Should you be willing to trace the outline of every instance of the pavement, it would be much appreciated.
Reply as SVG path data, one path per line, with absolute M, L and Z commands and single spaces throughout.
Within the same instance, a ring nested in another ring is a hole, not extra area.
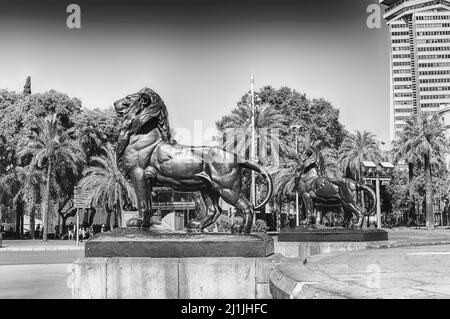
M 404 247 L 428 245 L 437 245 L 450 244 L 450 227 L 442 227 L 431 230 L 424 228 L 418 228 L 398 227 L 400 228 L 383 229 L 388 232 L 388 242 L 376 242 L 372 245 L 368 245 L 368 248 L 387 248 Z
M 46 243 L 41 240 L 3 240 L 0 249 L 0 253 L 4 252 L 13 251 L 63 251 L 80 250 L 84 250 L 84 242 L 80 242 L 78 247 L 76 241 L 62 240 L 48 240 Z
M 18 299 L 71 299 L 71 265 L 78 257 L 83 257 L 84 253 L 82 250 L 69 250 L 59 251 L 53 250 L 51 251 L 5 251 L 0 254 L 0 300 L 13 298 Z
M 25 265 L 8 265 L 0 266 L 0 300 L 11 299 L 71 299 L 70 272 L 71 264 L 29 264 Z
M 305 259 L 286 259 L 275 268 L 271 276 L 272 292 L 279 298 L 314 299 L 333 299 L 337 298 L 366 299 L 414 299 L 419 298 L 450 299 L 450 229 L 442 228 L 434 230 L 404 228 L 388 230 L 389 234 L 389 242 L 376 242 L 364 250 L 329 253 L 309 257 Z
M 78 258 L 84 256 L 84 242 L 80 242 L 78 247 L 76 241 L 60 240 L 48 240 L 46 243 L 41 240 L 3 240 L 0 249 L 0 300 L 5 299 L 71 299 L 71 264 Z
M 442 228 L 433 230 L 410 228 L 403 227 L 403 228 L 386 229 L 389 234 L 389 241 L 385 242 L 374 242 L 367 247 L 370 248 L 387 248 L 411 246 L 424 245 L 435 245 L 450 244 L 450 227 Z M 0 252 L 13 251 L 53 251 L 76 250 L 84 250 L 84 246 L 85 242 L 80 242 L 78 247 L 75 240 L 48 240 L 46 243 L 41 240 L 10 240 L 4 239 L 0 248 Z

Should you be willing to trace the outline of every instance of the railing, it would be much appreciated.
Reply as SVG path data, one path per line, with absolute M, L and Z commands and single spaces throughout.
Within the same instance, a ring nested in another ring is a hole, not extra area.
M 402 1 L 396 2 L 396 3 L 390 6 L 385 9 L 385 13 L 388 13 L 386 12 L 390 11 L 404 3 L 408 1 L 411 1 L 409 0 L 404 0 Z
M 411 9 L 416 9 L 420 8 L 434 5 L 439 4 L 443 4 L 444 2 L 448 3 L 448 1 L 444 0 L 436 0 L 432 1 L 429 1 L 425 3 L 421 4 L 412 5 L 410 8 Z M 407 2 L 409 2 L 412 0 L 402 0 L 390 6 L 385 9 L 385 13 L 387 13 L 393 10 Z
M 195 209 L 195 202 L 155 202 L 152 204 L 153 208 L 160 209 L 171 209 L 176 210 L 191 209 Z

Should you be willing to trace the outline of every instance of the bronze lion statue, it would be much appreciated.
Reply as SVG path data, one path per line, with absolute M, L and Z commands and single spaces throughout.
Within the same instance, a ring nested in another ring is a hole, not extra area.
M 152 214 L 151 189 L 156 186 L 167 186 L 179 191 L 191 192 L 196 191 L 200 192 L 208 211 L 202 219 L 191 221 L 188 227 L 192 229 L 203 229 L 215 222 L 222 212 L 219 202 L 220 197 L 227 203 L 235 207 L 237 212 L 243 216 L 243 223 L 233 227 L 233 231 L 239 233 L 250 233 L 252 225 L 254 210 L 262 207 L 269 201 L 273 189 L 271 177 L 263 168 L 254 163 L 240 159 L 237 155 L 217 147 L 193 146 L 188 146 L 177 143 L 171 135 L 167 109 L 163 101 L 159 95 L 149 88 L 145 88 L 137 92 L 115 102 L 114 106 L 121 123 L 118 140 L 117 153 L 118 166 L 131 178 L 136 192 L 138 214 L 127 223 L 127 227 L 150 227 Z M 267 182 L 267 194 L 264 200 L 255 207 L 245 198 L 241 196 L 241 172 L 243 168 L 251 169 L 263 175 Z

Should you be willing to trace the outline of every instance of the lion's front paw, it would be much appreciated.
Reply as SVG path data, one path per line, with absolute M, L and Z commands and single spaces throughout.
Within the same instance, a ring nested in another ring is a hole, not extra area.
M 196 220 L 192 220 L 188 223 L 187 228 L 190 230 L 198 230 L 202 228 L 201 225 L 201 221 Z
M 134 217 L 127 221 L 126 226 L 129 228 L 140 228 L 143 224 L 143 219 L 136 217 Z
M 244 229 L 244 225 L 239 223 L 235 223 L 231 228 L 232 235 L 233 234 L 242 234 Z

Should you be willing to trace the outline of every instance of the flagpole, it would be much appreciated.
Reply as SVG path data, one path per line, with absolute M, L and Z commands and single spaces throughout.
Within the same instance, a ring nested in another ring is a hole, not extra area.
M 251 145 L 251 161 L 256 162 L 256 120 L 255 115 L 256 111 L 255 109 L 254 88 L 254 77 L 252 73 L 251 78 L 251 100 L 252 114 L 252 118 Z M 255 177 L 255 173 L 252 169 L 251 176 L 251 201 L 254 206 L 256 206 L 256 188 Z M 254 212 L 253 221 L 254 224 L 256 221 L 256 212 Z

